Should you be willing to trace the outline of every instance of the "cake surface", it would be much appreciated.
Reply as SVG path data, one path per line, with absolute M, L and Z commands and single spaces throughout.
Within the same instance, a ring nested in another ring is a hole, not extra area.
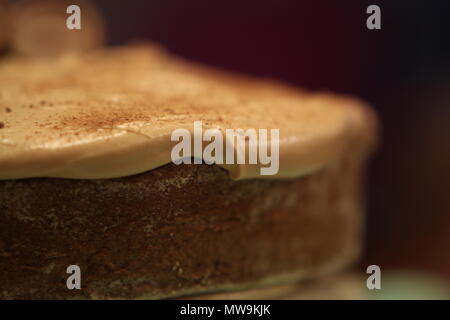
M 170 150 L 173 145 L 169 136 L 175 128 L 192 129 L 192 122 L 202 120 L 205 128 L 215 128 L 222 131 L 226 128 L 280 128 L 280 168 L 277 178 L 295 177 L 316 170 L 336 158 L 356 139 L 361 140 L 361 146 L 372 146 L 374 136 L 374 120 L 371 111 L 359 100 L 325 93 L 311 94 L 271 81 L 238 76 L 185 62 L 168 54 L 157 48 L 147 47 L 124 47 L 102 50 L 88 54 L 65 56 L 56 61 L 13 59 L 0 63 L 0 120 L 4 124 L 0 131 L 0 179 L 39 177 L 90 178 L 114 178 L 144 172 L 171 162 Z M 236 165 L 227 167 L 234 178 L 261 178 L 254 166 Z

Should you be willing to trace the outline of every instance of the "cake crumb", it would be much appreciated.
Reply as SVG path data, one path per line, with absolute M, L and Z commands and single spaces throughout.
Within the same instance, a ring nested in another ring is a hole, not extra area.
M 0 122 L 0 129 L 5 127 L 5 126 L 4 122 Z
M 8 107 L 6 107 L 5 110 L 7 113 L 11 112 L 12 110 Z

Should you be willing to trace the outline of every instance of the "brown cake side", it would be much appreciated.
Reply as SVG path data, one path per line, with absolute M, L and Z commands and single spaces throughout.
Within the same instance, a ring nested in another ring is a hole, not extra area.
M 168 165 L 138 175 L 115 179 L 95 180 L 80 180 L 44 178 L 0 181 L 0 298 L 54 298 L 61 299 L 84 298 L 160 298 L 259 286 L 293 281 L 335 272 L 353 262 L 359 253 L 361 228 L 361 174 L 365 156 L 353 150 L 313 175 L 290 180 L 251 180 L 235 181 L 230 179 L 226 171 L 216 166 L 200 165 Z M 68 290 L 66 286 L 66 268 L 73 263 L 81 267 L 81 290 Z

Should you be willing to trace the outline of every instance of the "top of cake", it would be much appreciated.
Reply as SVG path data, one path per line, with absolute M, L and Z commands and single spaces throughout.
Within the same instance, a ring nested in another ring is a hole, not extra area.
M 275 81 L 248 77 L 197 65 L 172 56 L 159 48 L 152 46 L 135 46 L 104 49 L 88 53 L 67 55 L 54 60 L 36 60 L 14 57 L 0 61 L 0 179 L 13 179 L 35 177 L 57 177 L 86 179 L 119 177 L 140 173 L 171 162 L 171 150 L 174 145 L 170 135 L 177 127 L 192 130 L 194 121 L 202 121 L 204 129 L 215 128 L 222 131 L 228 128 L 279 129 L 279 172 L 274 176 L 261 176 L 254 166 L 245 164 L 223 165 L 236 179 L 264 177 L 273 178 L 295 177 L 318 169 L 348 150 L 349 145 L 355 143 L 370 151 L 375 135 L 375 118 L 371 110 L 360 100 L 327 93 L 309 93 Z

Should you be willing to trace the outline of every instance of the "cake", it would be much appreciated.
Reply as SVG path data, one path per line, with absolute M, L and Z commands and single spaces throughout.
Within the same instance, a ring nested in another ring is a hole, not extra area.
M 165 298 L 266 286 L 317 278 L 343 270 L 354 262 L 360 254 L 364 205 L 364 167 L 376 141 L 376 118 L 370 107 L 356 98 L 321 92 L 311 93 L 274 80 L 249 77 L 203 66 L 175 57 L 156 46 L 142 45 L 102 49 L 88 53 L 68 54 L 51 61 L 10 57 L 0 63 L 0 294 L 0 298 L 21 299 L 116 299 Z M 204 127 L 222 131 L 228 128 L 279 128 L 279 171 L 273 175 L 260 175 L 260 165 L 240 164 L 223 165 L 207 163 L 175 164 L 171 158 L 171 133 L 178 128 L 190 130 L 194 121 L 202 121 Z M 81 271 L 81 289 L 69 290 L 66 285 L 69 265 L 78 265 Z

